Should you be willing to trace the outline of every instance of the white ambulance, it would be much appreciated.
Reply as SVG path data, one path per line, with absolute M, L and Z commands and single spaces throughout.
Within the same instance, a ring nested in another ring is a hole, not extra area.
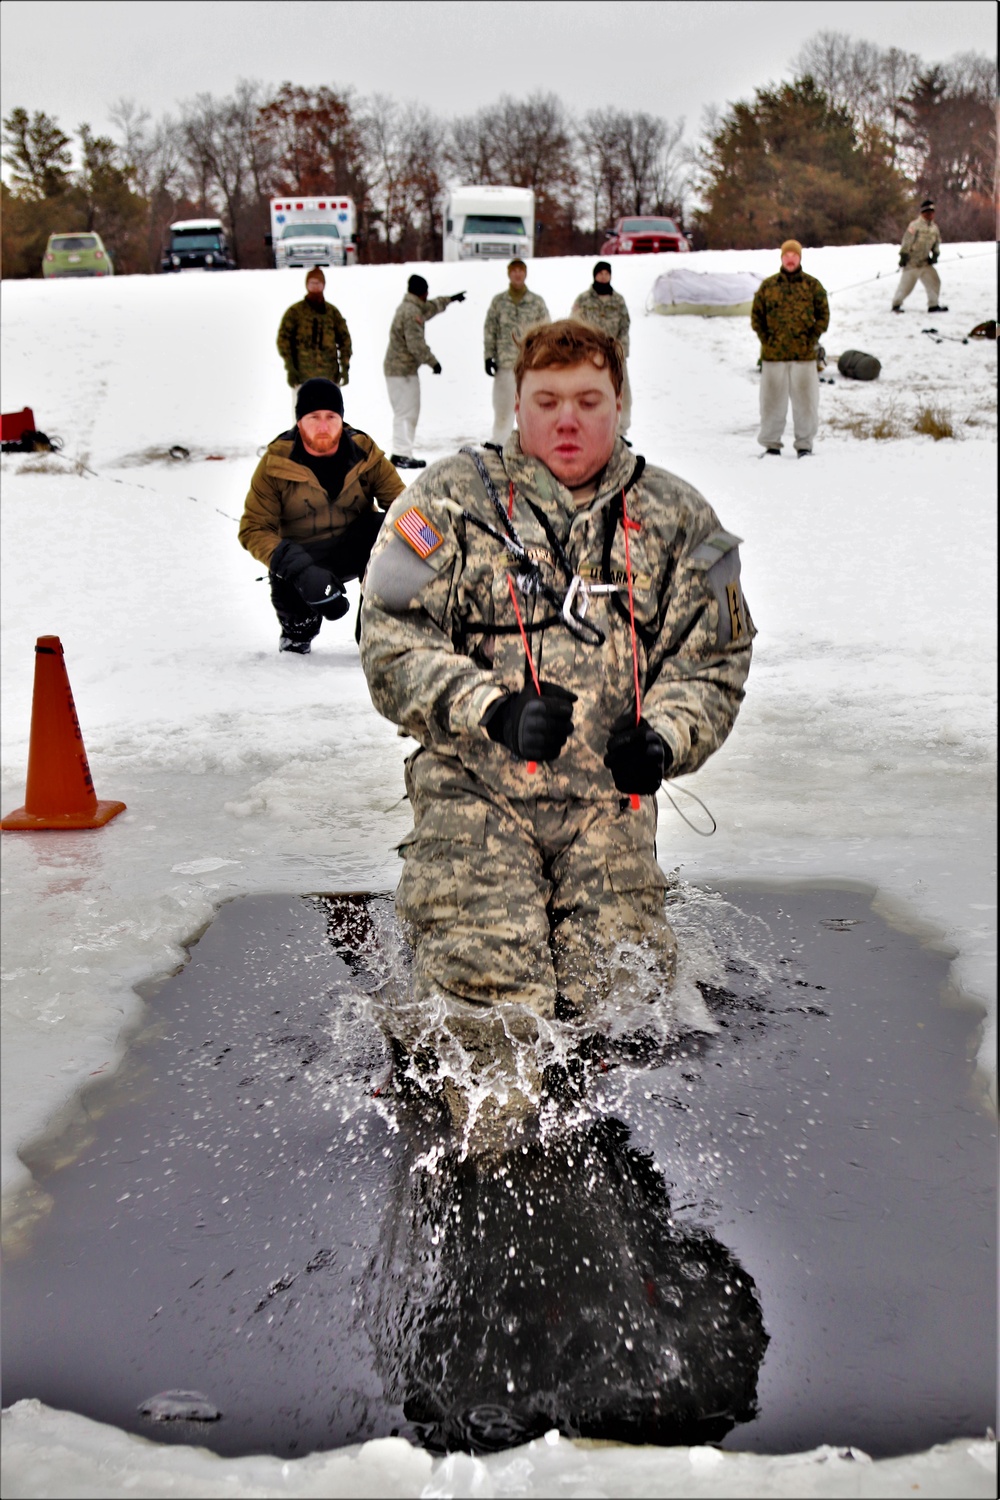
M 273 251 L 275 267 L 343 266 L 356 264 L 356 214 L 354 201 L 348 197 L 325 195 L 312 196 L 288 195 L 270 199 L 271 233 L 267 240 Z
M 461 186 L 450 191 L 444 202 L 443 260 L 450 260 L 532 258 L 534 245 L 535 203 L 534 190 L 508 186 Z

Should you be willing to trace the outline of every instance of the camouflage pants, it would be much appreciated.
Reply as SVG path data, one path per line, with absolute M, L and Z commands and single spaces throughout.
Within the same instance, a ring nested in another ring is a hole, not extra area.
M 941 287 L 940 278 L 935 267 L 928 263 L 921 266 L 907 266 L 902 269 L 899 282 L 893 297 L 892 307 L 900 307 L 920 280 L 923 284 L 928 298 L 928 309 L 938 305 Z
M 407 787 L 416 827 L 400 848 L 405 862 L 395 904 L 414 944 L 414 998 L 443 996 L 482 1010 L 512 1001 L 540 1018 L 554 1017 L 558 995 L 569 1013 L 584 1014 L 619 985 L 661 995 L 672 982 L 677 945 L 665 914 L 666 879 L 655 857 L 656 797 L 643 797 L 636 811 L 625 798 L 612 801 L 507 798 L 468 774 L 459 761 L 420 750 L 407 762 Z

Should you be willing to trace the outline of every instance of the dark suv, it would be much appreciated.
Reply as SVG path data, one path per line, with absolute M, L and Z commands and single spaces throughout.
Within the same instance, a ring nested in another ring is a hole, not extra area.
M 161 271 L 168 272 L 190 269 L 222 270 L 235 268 L 235 263 L 229 250 L 221 220 L 204 220 L 178 221 L 169 226 L 168 243 L 161 256 Z

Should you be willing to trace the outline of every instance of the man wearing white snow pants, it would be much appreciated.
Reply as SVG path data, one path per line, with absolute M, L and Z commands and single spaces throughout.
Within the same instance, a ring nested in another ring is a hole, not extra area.
M 794 429 L 794 445 L 799 459 L 811 454 L 818 426 L 818 341 L 830 322 L 826 292 L 818 280 L 801 270 L 802 245 L 796 240 L 787 240 L 781 247 L 781 271 L 760 283 L 752 303 L 751 324 L 761 342 L 760 430 L 757 438 L 766 456 L 780 456 L 789 400 L 791 399 Z
M 392 439 L 393 463 L 402 458 L 412 460 L 416 426 L 420 411 L 420 387 L 419 378 L 416 374 L 407 376 L 386 376 L 386 384 L 393 415 Z
M 451 303 L 465 301 L 465 292 L 428 299 L 428 284 L 423 277 L 415 274 L 409 277 L 407 294 L 397 309 L 392 322 L 383 368 L 394 419 L 391 463 L 398 469 L 417 469 L 425 467 L 425 461 L 413 457 L 415 431 L 420 409 L 419 367 L 428 364 L 434 374 L 441 374 L 441 366 L 426 342 L 423 331 L 426 321 L 444 311 Z

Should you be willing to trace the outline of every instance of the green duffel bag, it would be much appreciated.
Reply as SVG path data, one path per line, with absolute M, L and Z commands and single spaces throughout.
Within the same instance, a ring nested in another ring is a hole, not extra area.
M 838 371 L 846 377 L 859 380 L 873 380 L 878 377 L 881 369 L 881 364 L 875 356 L 856 350 L 848 350 L 841 354 L 838 360 Z

